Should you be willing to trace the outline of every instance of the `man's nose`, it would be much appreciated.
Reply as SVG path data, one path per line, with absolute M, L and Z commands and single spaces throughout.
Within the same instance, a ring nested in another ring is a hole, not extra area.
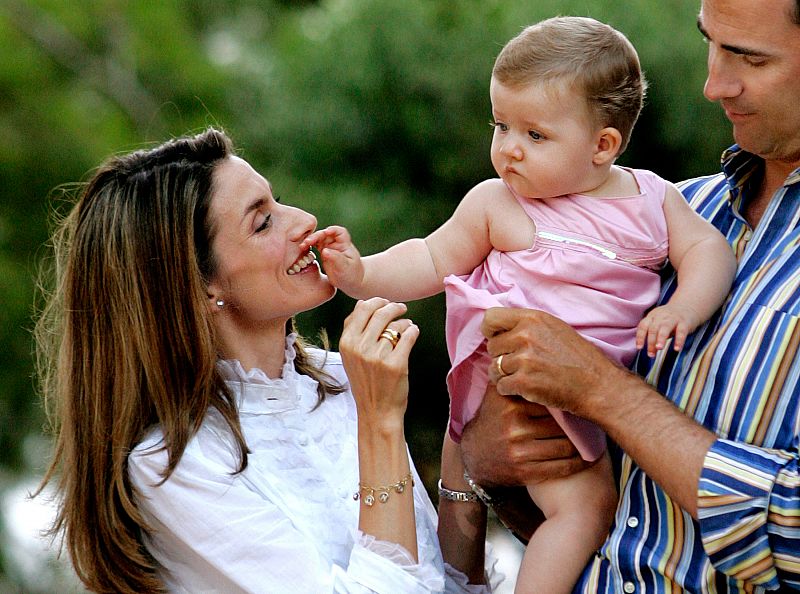
M 708 72 L 706 81 L 704 87 L 704 94 L 707 99 L 711 101 L 718 101 L 735 97 L 741 94 L 742 88 L 741 82 L 736 74 L 736 70 L 732 61 L 733 56 L 728 55 L 723 51 L 711 44 L 709 45 L 708 66 Z

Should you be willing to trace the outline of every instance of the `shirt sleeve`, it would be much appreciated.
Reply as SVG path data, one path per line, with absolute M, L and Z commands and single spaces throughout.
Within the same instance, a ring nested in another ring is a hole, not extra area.
M 443 590 L 443 575 L 432 566 L 403 566 L 370 550 L 356 539 L 349 559 L 332 562 L 323 555 L 310 537 L 294 527 L 290 518 L 276 505 L 249 489 L 223 463 L 216 466 L 210 459 L 194 457 L 187 451 L 170 479 L 157 487 L 165 457 L 158 453 L 134 454 L 129 459 L 129 474 L 136 489 L 139 505 L 151 528 L 146 540 L 149 550 L 166 571 L 162 574 L 169 590 L 177 592 L 268 592 L 273 593 L 306 592 L 348 594 L 430 593 Z
M 705 550 L 716 569 L 736 579 L 771 590 L 790 585 L 800 589 L 800 478 L 798 474 L 798 453 L 763 448 L 719 438 L 706 455 L 699 485 L 698 512 L 701 535 Z

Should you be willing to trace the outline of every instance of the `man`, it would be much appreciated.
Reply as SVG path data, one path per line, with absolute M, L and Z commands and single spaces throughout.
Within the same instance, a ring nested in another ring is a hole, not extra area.
M 596 349 L 559 320 L 532 310 L 493 309 L 483 321 L 490 355 L 497 357 L 492 374 L 500 394 L 521 394 L 528 400 L 573 412 L 599 424 L 622 451 L 612 450 L 619 476 L 620 502 L 608 540 L 588 564 L 576 592 L 727 592 L 800 591 L 800 324 L 800 0 L 702 0 L 697 26 L 708 41 L 708 77 L 704 92 L 709 100 L 720 102 L 733 126 L 735 145 L 723 155 L 723 174 L 684 182 L 681 188 L 692 205 L 727 237 L 738 259 L 737 276 L 729 298 L 715 317 L 693 334 L 679 353 L 667 348 L 650 361 L 642 354 L 636 369 L 647 381 L 613 365 Z M 462 445 L 467 469 L 479 485 L 512 485 L 572 472 L 581 464 L 556 427 L 542 416 L 540 405 L 489 392 L 478 417 L 466 428 Z M 674 276 L 665 283 L 662 301 L 667 299 L 677 285 Z

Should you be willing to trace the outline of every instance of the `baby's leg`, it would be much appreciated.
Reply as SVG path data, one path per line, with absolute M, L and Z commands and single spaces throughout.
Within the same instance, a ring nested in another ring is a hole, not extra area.
M 607 451 L 598 462 L 589 468 L 569 477 L 542 482 L 528 487 L 531 497 L 547 518 L 531 537 L 525 552 L 518 576 L 515 594 L 570 594 L 588 560 L 605 540 L 616 509 L 618 498 L 612 475 L 610 460 Z

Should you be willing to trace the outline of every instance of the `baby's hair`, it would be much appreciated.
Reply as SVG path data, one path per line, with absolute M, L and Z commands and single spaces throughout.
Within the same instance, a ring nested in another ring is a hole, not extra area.
M 624 35 L 610 26 L 590 18 L 568 16 L 551 18 L 529 26 L 506 44 L 497 57 L 492 73 L 493 78 L 502 85 L 516 87 L 533 84 L 568 85 L 585 96 L 594 122 L 599 126 L 616 128 L 623 137 L 619 153 L 624 151 L 643 104 L 647 84 L 635 49 Z

